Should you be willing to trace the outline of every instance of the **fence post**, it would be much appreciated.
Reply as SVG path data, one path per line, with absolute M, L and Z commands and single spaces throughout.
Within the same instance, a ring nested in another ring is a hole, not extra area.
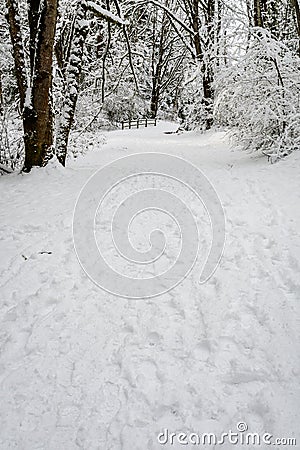
M 145 127 L 147 127 L 148 126 L 147 121 L 147 116 L 145 119 Z
M 131 129 L 131 119 L 129 119 L 129 129 Z
M 124 121 L 122 121 L 122 130 L 124 130 Z
M 154 126 L 158 125 L 157 124 L 157 118 L 155 118 Z
M 139 119 L 137 119 L 137 128 L 139 128 Z

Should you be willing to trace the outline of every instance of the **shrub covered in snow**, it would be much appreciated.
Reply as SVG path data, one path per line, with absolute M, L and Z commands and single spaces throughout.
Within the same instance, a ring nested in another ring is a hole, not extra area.
M 134 118 L 143 117 L 146 113 L 146 105 L 142 99 L 132 93 L 132 94 L 122 96 L 120 95 L 112 95 L 106 98 L 103 108 L 104 114 L 111 123 L 118 122 L 123 120 L 136 119 Z
M 9 170 L 17 170 L 21 169 L 23 164 L 24 158 L 24 145 L 23 141 L 22 134 L 21 124 L 17 114 L 13 107 L 3 107 L 3 108 L 0 114 L 0 165 L 7 168 Z
M 216 83 L 217 99 L 215 107 L 215 116 L 218 122 L 223 125 L 233 126 L 233 135 L 236 141 L 245 149 L 252 151 L 259 150 L 271 156 L 275 160 L 279 159 L 300 148 L 300 60 L 298 55 L 294 54 L 284 43 L 274 40 L 266 30 L 254 29 L 249 49 L 237 64 L 222 70 L 218 75 Z

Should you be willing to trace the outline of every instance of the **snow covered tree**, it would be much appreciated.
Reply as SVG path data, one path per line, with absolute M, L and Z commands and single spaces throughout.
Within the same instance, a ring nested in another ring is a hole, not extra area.
M 217 102 L 215 108 L 215 116 L 219 123 L 229 126 L 232 130 L 236 141 L 243 149 L 251 151 L 260 151 L 272 158 L 273 162 L 300 148 L 300 58 L 284 44 L 273 38 L 269 31 L 261 29 L 253 29 L 251 43 L 247 52 L 237 64 L 231 66 L 219 73 L 217 83 Z
M 110 12 L 109 3 L 107 3 L 108 10 L 93 2 L 84 0 L 79 0 L 76 5 L 76 9 L 72 25 L 71 30 L 68 36 L 68 43 L 69 51 L 66 58 L 62 63 L 64 68 L 65 86 L 63 97 L 63 103 L 60 116 L 58 121 L 58 125 L 56 143 L 56 156 L 63 166 L 66 160 L 69 136 L 73 122 L 78 96 L 81 72 L 82 72 L 84 47 L 89 29 L 90 23 L 88 19 L 88 14 L 98 17 L 112 23 L 120 25 L 126 25 L 126 21 L 117 15 Z
M 170 112 L 178 97 L 178 87 L 181 83 L 183 78 L 183 71 L 186 61 L 186 51 L 177 32 L 174 28 L 173 20 L 170 15 L 170 6 L 178 12 L 178 6 L 169 0 L 164 0 L 161 4 L 140 2 L 132 5 L 132 16 L 131 25 L 133 32 L 133 41 L 136 41 L 136 55 L 143 49 L 143 56 L 145 67 L 143 78 L 138 75 L 140 81 L 140 85 L 145 94 L 145 98 L 149 99 L 149 115 L 153 117 L 157 116 L 161 105 L 166 112 L 169 106 Z M 143 62 L 139 61 L 141 67 Z
M 125 25 L 125 21 L 120 17 L 92 1 L 78 0 L 73 8 L 74 13 L 67 26 L 68 35 L 60 35 L 60 45 L 56 41 L 55 50 L 57 62 L 64 79 L 64 89 L 61 97 L 63 101 L 55 140 L 54 129 L 52 93 L 53 75 L 53 59 L 58 8 L 57 0 L 28 0 L 26 6 L 28 16 L 26 21 L 24 17 L 24 5 L 17 0 L 6 0 L 7 12 L 7 18 L 11 39 L 16 76 L 23 122 L 25 154 L 24 170 L 30 171 L 33 166 L 44 166 L 55 152 L 60 162 L 64 165 L 66 157 L 69 134 L 72 126 L 78 95 L 84 46 L 92 17 L 96 16 L 106 21 L 120 25 Z M 23 37 L 23 31 L 28 37 L 27 47 Z
M 198 84 L 191 99 L 192 92 L 191 89 L 192 85 L 188 82 L 189 86 L 189 98 L 186 98 L 186 89 L 183 90 L 181 106 L 181 117 L 183 121 L 183 129 L 189 129 L 196 122 L 188 106 L 192 102 L 193 104 L 197 103 L 199 109 L 201 109 L 201 116 L 197 116 L 202 120 L 197 125 L 204 129 L 210 129 L 213 123 L 213 115 L 214 89 L 213 85 L 214 77 L 214 67 L 216 62 L 216 58 L 220 35 L 221 12 L 222 6 L 221 2 L 217 0 L 186 0 L 183 2 L 178 2 L 174 1 L 169 4 L 160 3 L 154 0 L 149 0 L 149 3 L 160 7 L 164 10 L 177 34 L 181 39 L 184 46 L 191 56 L 190 71 L 194 70 L 198 78 Z
M 44 166 L 54 153 L 60 162 L 65 166 L 70 132 L 81 127 L 80 133 L 92 124 L 109 123 L 144 116 L 174 117 L 175 110 L 182 122 L 181 128 L 187 130 L 196 128 L 204 131 L 219 123 L 241 129 L 244 136 L 251 136 L 249 147 L 266 148 L 254 134 L 265 129 L 261 122 L 265 123 L 265 114 L 249 116 L 252 110 L 268 108 L 273 111 L 273 105 L 280 109 L 280 126 L 267 125 L 272 141 L 277 132 L 287 142 L 296 130 L 289 128 L 288 121 L 294 122 L 297 104 L 291 100 L 289 110 L 287 100 L 296 95 L 294 78 L 298 68 L 296 55 L 299 50 L 300 17 L 298 0 L 239 0 L 234 4 L 229 0 L 75 0 L 42 0 L 5 0 L 16 80 L 8 89 L 8 71 L 2 64 L 4 92 L 11 90 L 10 99 L 18 90 L 24 133 L 25 157 L 24 169 L 29 171 L 33 166 Z M 259 71 L 268 73 L 270 77 L 268 85 Z M 238 111 L 243 119 L 239 125 L 236 119 Z M 247 91 L 243 82 L 255 87 Z M 293 75 L 290 63 L 292 59 L 294 66 Z

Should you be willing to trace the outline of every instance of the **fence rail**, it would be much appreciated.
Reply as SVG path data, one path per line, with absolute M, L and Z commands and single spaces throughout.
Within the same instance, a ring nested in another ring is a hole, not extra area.
M 157 124 L 157 120 L 156 118 L 150 119 L 152 118 L 142 118 L 144 119 L 139 119 L 124 121 L 120 122 L 122 130 L 127 129 L 145 127 L 152 126 L 150 125 L 156 126 Z

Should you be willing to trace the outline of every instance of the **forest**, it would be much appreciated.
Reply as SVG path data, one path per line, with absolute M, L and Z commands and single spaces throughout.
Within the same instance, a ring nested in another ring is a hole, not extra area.
M 300 307 L 300 174 L 300 0 L 0 0 L 0 450 L 146 450 L 175 449 L 300 449 Z
M 0 94 L 1 108 L 1 164 L 11 169 L 17 168 L 29 171 L 34 166 L 44 166 L 54 154 L 63 166 L 71 148 L 72 132 L 114 127 L 123 120 L 151 117 L 178 121 L 180 130 L 206 130 L 216 127 L 227 128 L 243 149 L 263 152 L 276 161 L 299 148 L 299 57 L 300 13 L 298 0 L 229 0 L 141 1 L 119 0 L 102 2 L 82 1 L 12 1 L 7 1 L 0 16 L 1 50 Z

